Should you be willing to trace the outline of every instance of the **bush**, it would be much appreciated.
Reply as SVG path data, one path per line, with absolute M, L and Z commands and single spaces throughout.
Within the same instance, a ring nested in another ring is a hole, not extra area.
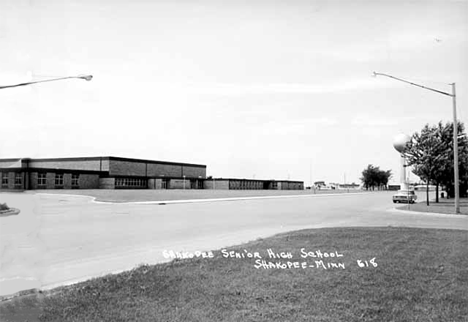
M 9 208 L 6 203 L 1 204 L 0 202 L 0 211 L 5 210 L 9 210 Z

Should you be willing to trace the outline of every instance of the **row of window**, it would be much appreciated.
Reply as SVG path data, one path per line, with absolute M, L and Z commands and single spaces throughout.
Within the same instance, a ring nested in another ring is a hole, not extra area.
M 47 185 L 47 174 L 45 173 L 38 173 L 38 175 L 37 182 L 38 186 L 43 186 Z M 64 184 L 64 175 L 62 174 L 55 174 L 55 178 L 54 182 L 55 186 L 63 186 Z M 72 187 L 78 187 L 79 185 L 79 174 L 72 174 L 71 177 L 71 183 Z
M 282 189 L 285 190 L 299 190 L 303 189 L 303 186 L 299 184 L 289 184 L 291 185 L 283 186 Z
M 47 185 L 47 177 L 46 173 L 38 173 L 37 182 L 37 186 L 43 186 Z M 64 174 L 55 174 L 55 182 L 54 182 L 56 186 L 64 186 Z M 1 182 L 2 186 L 9 186 L 9 172 L 3 172 L 1 176 Z M 22 173 L 15 173 L 14 182 L 15 185 L 22 185 L 23 181 L 23 177 Z M 79 174 L 72 174 L 71 183 L 72 187 L 79 187 Z
M 233 190 L 260 190 L 264 189 L 264 183 L 259 181 L 238 181 L 230 180 L 229 183 L 229 188 Z
M 230 180 L 229 183 L 229 189 L 236 190 L 254 190 L 271 189 L 275 190 L 278 189 L 278 182 L 273 181 L 269 184 L 263 182 L 255 181 L 240 181 Z M 288 183 L 287 185 L 283 185 L 281 189 L 297 190 L 302 189 L 302 185 L 298 184 Z
M 2 186 L 8 186 L 9 182 L 9 173 L 5 172 L 7 173 L 2 173 L 1 182 Z M 21 185 L 22 183 L 22 174 L 20 173 L 15 173 L 15 176 L 14 181 L 15 185 Z
M 115 186 L 118 187 L 146 187 L 147 185 L 147 181 L 146 179 L 134 178 L 116 178 L 115 181 Z
M 256 181 L 237 181 L 231 180 L 229 183 L 229 188 L 237 190 L 254 189 L 258 190 L 266 188 L 262 182 Z M 115 187 L 147 187 L 147 180 L 138 178 L 115 178 Z M 47 186 L 47 173 L 38 173 L 37 182 L 37 186 Z M 64 185 L 64 174 L 55 174 L 55 178 L 54 182 L 55 186 L 60 187 Z M 79 187 L 79 174 L 71 174 L 71 185 L 73 189 Z M 8 187 L 9 181 L 9 172 L 3 172 L 1 176 L 1 185 Z M 22 185 L 23 178 L 22 173 L 15 173 L 14 181 L 16 185 Z M 162 188 L 166 190 L 169 186 L 169 179 L 163 179 L 162 184 Z M 290 189 L 298 189 L 302 186 L 299 184 L 291 184 L 287 187 Z M 270 188 L 271 189 L 277 189 L 278 186 L 277 182 L 272 182 Z M 198 189 L 203 189 L 203 182 L 199 180 L 198 185 Z M 194 184 L 191 183 L 193 188 L 195 188 Z

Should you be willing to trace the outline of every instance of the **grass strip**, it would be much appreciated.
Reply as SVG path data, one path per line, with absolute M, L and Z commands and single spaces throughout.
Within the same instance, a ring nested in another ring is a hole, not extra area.
M 408 205 L 402 206 L 397 208 L 397 209 L 414 211 L 419 212 L 437 213 L 446 214 L 455 214 L 455 204 L 454 199 L 446 199 L 440 198 L 438 204 L 434 200 L 430 201 L 429 206 L 427 204 L 425 200 L 419 202 L 415 204 L 410 205 L 408 210 Z M 460 214 L 464 215 L 468 215 L 468 198 L 460 198 L 459 207 L 460 205 Z
M 382 228 L 338 228 L 305 230 L 288 233 L 213 252 L 213 258 L 176 259 L 169 263 L 152 266 L 143 265 L 131 271 L 94 279 L 71 286 L 59 288 L 30 297 L 0 304 L 0 312 L 6 321 L 27 308 L 40 308 L 40 321 L 282 321 L 466 321 L 468 317 L 468 233 L 464 231 L 386 227 Z M 276 263 L 304 262 L 317 267 L 297 268 L 256 268 L 257 260 Z M 244 258 L 227 258 L 222 255 L 229 251 L 244 254 Z M 269 250 L 276 254 L 291 254 L 291 258 L 270 258 Z M 328 267 L 330 263 L 341 263 L 346 267 Z M 323 257 L 325 252 L 334 253 L 336 257 Z M 309 256 L 320 251 L 323 258 Z M 247 253 L 261 257 L 248 258 Z M 302 258 L 301 254 L 308 253 L 308 258 Z M 323 265 L 317 265 L 316 261 L 323 261 Z
M 283 196 L 294 195 L 335 194 L 358 193 L 364 191 L 358 190 L 316 190 L 315 192 L 312 190 L 195 190 L 134 190 L 126 190 L 122 189 L 114 190 L 95 189 L 93 190 L 41 190 L 40 193 L 55 194 L 86 195 L 85 196 L 95 197 L 96 201 L 113 202 L 134 202 L 159 201 L 203 199 L 224 198 L 232 198 L 264 196 Z

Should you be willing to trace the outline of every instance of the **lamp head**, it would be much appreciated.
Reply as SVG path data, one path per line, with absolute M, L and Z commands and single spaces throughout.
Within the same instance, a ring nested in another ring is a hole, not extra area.
M 87 81 L 91 81 L 93 77 L 92 75 L 81 75 L 77 77 L 83 79 Z

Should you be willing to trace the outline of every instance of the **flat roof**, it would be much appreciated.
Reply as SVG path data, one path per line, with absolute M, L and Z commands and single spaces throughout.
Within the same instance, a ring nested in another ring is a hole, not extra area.
M 256 179 L 238 178 L 205 178 L 205 180 L 232 180 L 249 181 L 268 182 L 280 182 L 299 183 L 303 183 L 303 181 L 286 180 L 268 179 Z
M 17 161 L 21 160 L 30 161 L 39 161 L 43 162 L 60 161 L 81 161 L 100 160 L 104 160 L 108 161 L 110 160 L 132 162 L 140 162 L 154 164 L 162 164 L 171 165 L 188 166 L 206 168 L 206 165 L 186 163 L 164 161 L 141 159 L 128 158 L 109 156 L 99 156 L 97 157 L 76 157 L 54 158 L 16 158 L 0 159 L 0 161 Z
M 1 168 L 0 166 L 0 172 L 25 172 L 29 173 L 36 172 L 42 172 L 40 173 L 46 172 L 57 173 L 90 174 L 96 174 L 100 175 L 109 173 L 107 171 L 91 170 L 69 169 L 46 168 L 23 168 L 17 167 L 5 168 Z

